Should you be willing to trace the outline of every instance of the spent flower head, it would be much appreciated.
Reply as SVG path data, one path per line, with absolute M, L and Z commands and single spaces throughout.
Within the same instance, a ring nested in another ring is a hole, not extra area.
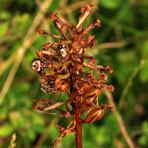
M 51 36 L 57 40 L 56 42 L 52 43 L 48 42 L 48 43 L 42 45 L 42 49 L 36 51 L 38 58 L 33 59 L 32 64 L 32 69 L 36 71 L 39 75 L 41 84 L 41 90 L 46 93 L 59 93 L 64 92 L 68 94 L 68 99 L 65 103 L 61 101 L 54 103 L 48 100 L 35 100 L 34 108 L 45 112 L 49 114 L 58 115 L 62 117 L 68 117 L 73 115 L 73 118 L 69 125 L 65 128 L 60 125 L 56 123 L 55 125 L 61 133 L 53 145 L 55 145 L 64 137 L 71 133 L 76 133 L 77 131 L 75 129 L 77 119 L 81 123 L 92 123 L 100 119 L 104 114 L 104 109 L 111 109 L 112 107 L 108 105 L 99 105 L 98 101 L 98 97 L 104 89 L 114 90 L 113 86 L 106 83 L 107 79 L 107 76 L 103 70 L 104 69 L 110 73 L 114 72 L 110 66 L 96 65 L 96 61 L 94 57 L 86 55 L 86 49 L 93 49 L 96 43 L 95 36 L 89 34 L 89 31 L 96 26 L 99 27 L 102 25 L 99 19 L 86 28 L 83 28 L 83 23 L 89 15 L 92 8 L 98 9 L 92 5 L 88 5 L 84 8 L 81 8 L 80 12 L 81 14 L 78 23 L 76 27 L 65 23 L 63 20 L 58 17 L 57 13 L 50 12 L 50 17 L 53 21 L 54 26 L 58 31 L 60 35 L 59 36 L 54 34 L 48 33 L 42 30 L 37 31 L 42 35 L 47 35 Z M 59 109 L 59 107 L 65 104 L 66 110 Z M 51 113 L 50 110 L 56 110 L 60 113 Z M 39 106 L 39 102 L 46 104 L 43 106 Z M 95 73 L 98 76 L 95 79 Z M 72 109 L 69 107 L 72 106 Z

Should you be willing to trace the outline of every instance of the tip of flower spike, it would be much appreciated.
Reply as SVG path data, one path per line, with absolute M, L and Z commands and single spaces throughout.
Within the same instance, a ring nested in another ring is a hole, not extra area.
M 98 8 L 91 4 L 86 4 L 88 5 L 84 8 L 81 8 L 80 11 L 81 14 L 83 14 L 87 11 L 90 12 L 91 8 L 93 8 L 98 9 Z
M 87 6 L 83 8 L 81 8 L 80 12 L 81 14 L 79 18 L 79 21 L 76 27 L 78 31 L 79 29 L 79 32 L 82 28 L 82 24 L 86 19 L 90 13 L 90 10 L 93 8 L 97 9 L 98 8 L 90 4 L 87 4 Z

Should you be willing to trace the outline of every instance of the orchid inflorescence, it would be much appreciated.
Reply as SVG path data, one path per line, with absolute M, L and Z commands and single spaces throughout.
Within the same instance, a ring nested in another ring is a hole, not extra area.
M 86 28 L 82 28 L 84 22 L 90 13 L 90 10 L 93 8 L 97 9 L 98 8 L 92 5 L 88 5 L 84 8 L 81 8 L 80 12 L 81 14 L 77 26 L 75 27 L 71 25 L 67 24 L 57 16 L 57 13 L 50 12 L 50 17 L 53 21 L 54 26 L 59 32 L 60 36 L 45 32 L 46 31 L 41 30 L 37 31 L 42 35 L 47 35 L 51 36 L 57 40 L 55 43 L 47 43 L 42 45 L 42 49 L 36 51 L 38 58 L 33 59 L 32 64 L 32 69 L 36 71 L 39 75 L 41 84 L 41 90 L 46 93 L 58 93 L 65 92 L 68 96 L 68 100 L 65 102 L 60 101 L 56 103 L 48 100 L 35 100 L 34 108 L 45 112 L 49 114 L 58 115 L 62 117 L 68 117 L 73 115 L 73 118 L 69 125 L 65 128 L 60 125 L 60 126 L 56 123 L 55 125 L 61 133 L 53 145 L 55 145 L 60 141 L 62 137 L 66 136 L 71 133 L 76 133 L 75 127 L 76 125 L 76 120 L 79 120 L 80 123 L 92 123 L 100 119 L 104 114 L 104 109 L 109 109 L 113 108 L 109 105 L 103 105 L 99 106 L 98 101 L 98 97 L 104 89 L 109 89 L 110 91 L 114 91 L 114 87 L 106 83 L 107 79 L 107 75 L 101 70 L 104 69 L 110 73 L 114 72 L 110 66 L 96 65 L 96 61 L 94 57 L 86 55 L 86 51 L 89 47 L 90 49 L 94 48 L 96 41 L 95 36 L 88 33 L 90 30 L 96 26 L 98 27 L 102 26 L 99 19 Z M 59 109 L 59 107 L 65 104 L 66 110 Z M 48 112 L 51 110 L 55 110 L 59 112 L 59 113 Z M 39 105 L 40 101 L 41 102 L 46 105 L 43 106 Z M 95 73 L 98 76 L 95 79 Z M 74 114 L 76 110 L 77 114 Z M 72 109 L 69 107 L 72 106 Z

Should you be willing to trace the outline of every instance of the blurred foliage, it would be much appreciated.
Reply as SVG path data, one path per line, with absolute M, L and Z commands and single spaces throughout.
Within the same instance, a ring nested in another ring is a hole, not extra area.
M 113 94 L 114 100 L 122 117 L 128 132 L 136 147 L 139 148 L 147 148 L 148 146 L 148 91 L 148 18 L 148 0 L 137 1 L 139 0 L 94 0 L 91 2 L 98 6 L 98 10 L 93 12 L 87 21 L 89 24 L 98 18 L 101 20 L 102 28 L 94 28 L 91 34 L 96 35 L 97 44 L 95 48 L 95 56 L 98 64 L 105 65 L 109 65 L 114 69 L 114 73 L 110 76 L 107 82 L 115 86 L 115 91 Z M 16 147 L 32 148 L 47 132 L 47 135 L 40 147 L 41 148 L 48 148 L 59 134 L 52 121 L 57 121 L 63 125 L 63 126 L 68 124 L 69 119 L 56 118 L 50 115 L 45 114 L 36 110 L 32 107 L 34 99 L 40 99 L 51 98 L 53 101 L 59 99 L 59 95 L 47 95 L 40 91 L 40 85 L 37 74 L 31 70 L 30 65 L 31 61 L 36 55 L 35 51 L 40 48 L 45 37 L 38 35 L 36 30 L 35 35 L 35 40 L 26 51 L 22 61 L 16 73 L 12 83 L 0 107 L 0 147 L 5 148 L 9 146 L 12 134 L 16 133 Z M 24 0 L 0 0 L 0 61 L 1 65 L 0 76 L 0 90 L 2 89 L 9 74 L 15 60 L 15 54 L 22 45 L 27 32 L 32 25 L 34 18 L 40 10 L 38 4 L 44 2 L 39 0 L 34 1 Z M 126 148 L 127 144 L 121 133 L 118 123 L 114 114 L 110 111 L 106 111 L 105 116 L 102 117 L 100 121 L 90 125 L 83 125 L 83 144 L 84 148 L 110 148 Z M 48 8 L 47 6 L 47 13 L 38 28 L 57 34 L 48 16 L 50 10 L 57 12 L 60 11 L 59 16 L 61 16 L 71 24 L 76 25 L 79 14 L 80 5 L 84 2 L 83 8 L 86 1 L 74 0 L 54 0 Z M 74 134 L 66 137 L 55 147 L 57 148 L 74 148 L 75 146 Z M 120 47 L 116 44 L 107 48 L 105 47 L 99 49 L 99 45 L 106 42 L 113 43 L 111 42 L 118 43 L 124 42 L 124 45 Z M 99 103 L 108 103 L 105 95 L 101 95 L 99 99 Z M 63 100 L 67 96 L 63 93 L 60 99 Z M 143 65 L 139 66 L 142 59 L 144 61 Z M 136 73 L 133 72 L 136 68 L 138 69 Z M 122 104 L 119 104 L 122 98 Z M 125 89 L 127 93 L 123 93 Z

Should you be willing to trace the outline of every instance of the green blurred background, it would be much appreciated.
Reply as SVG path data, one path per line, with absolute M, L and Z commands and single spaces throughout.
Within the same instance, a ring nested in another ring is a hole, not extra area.
M 113 68 L 114 73 L 108 76 L 108 83 L 112 84 L 115 88 L 114 94 L 112 93 L 115 104 L 122 118 L 127 131 L 136 148 L 148 148 L 148 60 L 148 0 L 142 0 L 87 0 L 83 1 L 77 0 L 6 0 L 0 0 L 0 148 L 7 148 L 10 144 L 12 134 L 16 133 L 16 148 L 30 148 L 34 147 L 45 148 L 49 148 L 59 134 L 58 130 L 54 126 L 54 122 L 57 122 L 64 126 L 68 125 L 71 119 L 65 119 L 45 114 L 34 109 L 32 105 L 34 99 L 50 99 L 54 101 L 58 101 L 58 95 L 52 95 L 44 94 L 40 89 L 40 83 L 37 75 L 30 67 L 32 59 L 36 57 L 36 49 L 40 49 L 45 37 L 38 34 L 37 30 L 42 29 L 52 33 L 57 33 L 53 26 L 52 22 L 49 18 L 49 11 L 58 12 L 58 16 L 63 18 L 66 22 L 75 26 L 78 20 L 80 7 L 85 7 L 87 3 L 98 6 L 99 10 L 93 10 L 87 20 L 87 25 L 92 24 L 98 17 L 101 21 L 101 28 L 94 28 L 90 33 L 96 36 L 97 43 L 95 48 L 92 52 L 97 60 L 97 64 L 105 65 L 109 65 Z M 90 125 L 83 125 L 83 148 L 127 148 L 128 146 L 126 141 L 121 133 L 116 117 L 109 109 L 100 120 Z M 75 148 L 75 138 L 73 133 L 60 141 L 56 148 Z M 99 103 L 109 104 L 106 95 L 102 94 L 99 98 Z M 62 94 L 60 101 L 67 99 L 66 95 Z M 48 41 L 54 41 L 51 37 Z

